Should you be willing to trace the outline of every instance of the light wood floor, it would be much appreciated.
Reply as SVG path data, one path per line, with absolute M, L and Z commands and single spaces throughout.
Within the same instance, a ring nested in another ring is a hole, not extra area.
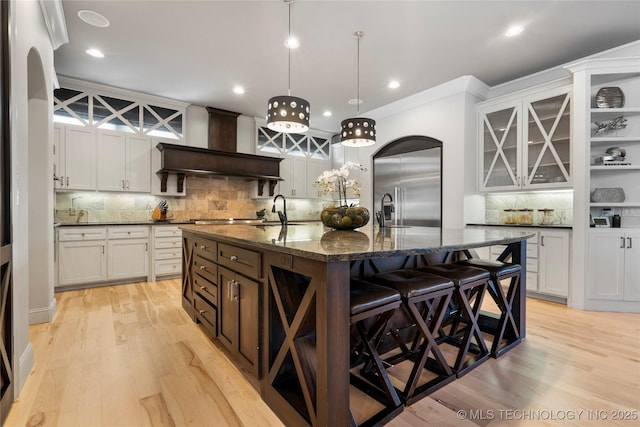
M 183 312 L 180 306 L 180 285 L 178 279 L 57 293 L 58 312 L 54 321 L 29 328 L 36 363 L 19 398 L 14 404 L 5 426 L 111 427 L 120 426 L 282 426 L 261 400 L 259 394 Z M 537 300 L 528 300 L 527 340 L 498 360 L 491 359 L 473 371 L 406 409 L 389 426 L 472 426 L 609 425 L 640 426 L 640 315 L 584 312 Z M 615 416 L 630 417 L 636 420 L 612 420 Z

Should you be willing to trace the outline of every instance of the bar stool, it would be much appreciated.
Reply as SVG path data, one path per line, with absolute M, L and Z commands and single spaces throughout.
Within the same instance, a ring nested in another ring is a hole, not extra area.
M 482 333 L 478 325 L 479 312 L 490 275 L 486 270 L 457 264 L 438 264 L 419 268 L 419 271 L 435 274 L 445 277 L 452 281 L 455 287 L 453 299 L 454 309 L 447 320 L 451 325 L 451 329 L 441 337 L 442 340 L 459 348 L 454 367 L 457 377 L 460 377 L 488 359 L 489 355 Z M 469 352 L 477 355 L 466 361 Z M 461 324 L 465 325 L 462 329 L 458 329 Z M 474 337 L 476 342 L 473 344 Z
M 351 372 L 350 378 L 351 383 L 384 405 L 382 409 L 367 419 L 361 426 L 374 426 L 383 425 L 403 411 L 403 406 L 390 380 L 378 353 L 377 348 L 386 331 L 389 320 L 402 302 L 398 291 L 362 281 L 352 280 L 350 287 L 350 323 L 356 331 L 360 341 L 356 343 L 352 339 L 351 354 L 351 365 L 354 366 L 363 361 L 367 370 L 365 378 L 370 381 L 365 381 Z M 356 424 L 352 414 L 350 424 L 355 427 Z
M 403 269 L 382 273 L 365 278 L 365 280 L 397 290 L 402 297 L 402 311 L 408 316 L 409 322 L 417 327 L 413 334 L 409 334 L 406 338 L 401 336 L 398 330 L 391 330 L 394 337 L 399 346 L 400 353 L 387 358 L 383 361 L 391 364 L 406 360 L 413 360 L 413 366 L 403 390 L 399 390 L 399 394 L 407 405 L 411 404 L 430 393 L 454 380 L 455 375 L 440 349 L 436 340 L 436 336 L 441 326 L 445 313 L 453 294 L 454 288 L 452 281 L 444 277 L 408 269 Z M 423 384 L 419 385 L 422 373 L 425 368 L 438 375 Z M 430 353 L 434 358 L 429 358 Z
M 497 358 L 521 341 L 519 329 L 512 312 L 512 307 L 517 290 L 520 284 L 521 270 L 521 266 L 517 264 L 477 258 L 469 258 L 469 259 L 458 261 L 455 264 L 481 268 L 489 272 L 490 276 L 488 291 L 501 313 L 497 323 L 491 322 L 491 318 L 481 315 L 480 324 L 481 329 L 485 330 L 492 335 L 494 338 L 491 348 L 491 353 L 492 357 Z M 510 279 L 506 294 L 501 285 L 501 280 Z M 505 340 L 504 345 L 501 341 Z

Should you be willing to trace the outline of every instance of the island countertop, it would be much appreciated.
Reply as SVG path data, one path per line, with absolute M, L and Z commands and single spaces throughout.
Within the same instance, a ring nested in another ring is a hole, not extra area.
M 320 223 L 299 223 L 285 228 L 278 225 L 180 225 L 181 229 L 213 237 L 219 240 L 253 246 L 259 248 L 327 262 L 332 261 L 344 261 L 422 254 L 434 252 L 445 252 L 489 246 L 515 243 L 533 236 L 531 232 L 521 232 L 491 229 L 411 227 L 381 229 L 371 224 L 354 231 L 331 230 Z

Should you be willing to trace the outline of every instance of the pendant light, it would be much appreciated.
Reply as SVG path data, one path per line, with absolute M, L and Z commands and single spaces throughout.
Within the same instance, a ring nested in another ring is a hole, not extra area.
M 289 50 L 288 57 L 288 94 L 270 98 L 268 102 L 267 121 L 267 127 L 274 131 L 284 133 L 305 133 L 309 128 L 309 122 L 310 106 L 309 102 L 302 98 L 291 96 L 291 47 L 289 43 L 291 36 L 291 7 L 295 0 L 284 0 L 289 9 L 289 29 L 287 42 L 287 46 Z
M 359 104 L 362 102 L 359 95 L 360 41 L 364 35 L 364 31 L 357 31 L 353 33 L 353 37 L 357 39 L 357 95 L 355 100 L 356 106 L 356 117 L 343 120 L 341 124 L 341 144 L 348 147 L 365 147 L 375 144 L 376 140 L 376 122 L 372 119 L 359 117 Z

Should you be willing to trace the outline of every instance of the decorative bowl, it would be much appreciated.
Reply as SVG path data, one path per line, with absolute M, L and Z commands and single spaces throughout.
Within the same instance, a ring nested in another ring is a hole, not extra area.
M 330 206 L 323 209 L 321 213 L 321 221 L 328 227 L 340 230 L 354 230 L 367 224 L 370 219 L 370 213 L 365 207 L 336 207 Z

